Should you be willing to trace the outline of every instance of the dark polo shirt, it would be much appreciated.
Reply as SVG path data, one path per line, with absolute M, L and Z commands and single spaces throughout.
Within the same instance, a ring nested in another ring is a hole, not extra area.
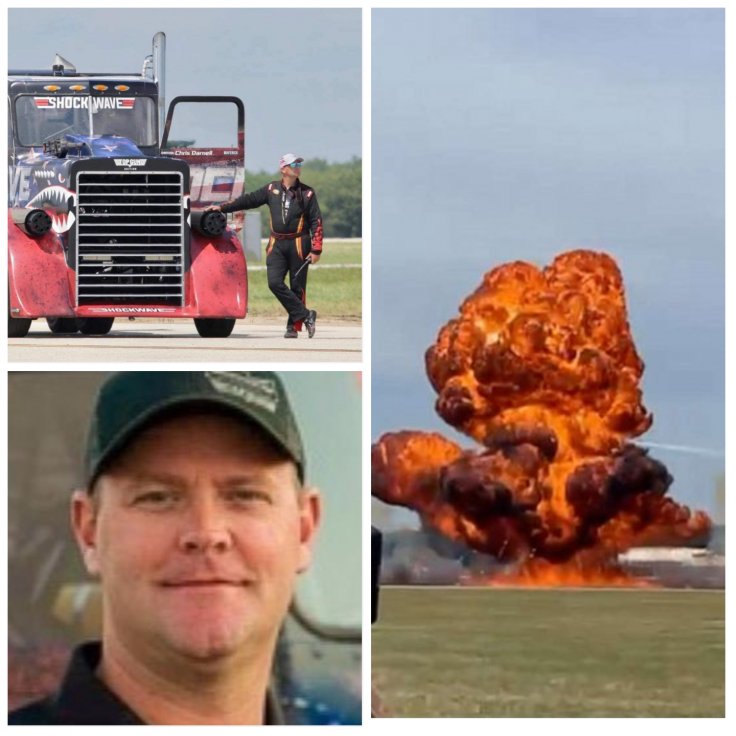
M 144 721 L 110 690 L 95 673 L 101 658 L 101 643 L 91 642 L 76 648 L 58 691 L 46 698 L 11 712 L 8 721 L 9 725 L 147 725 Z M 273 696 L 269 691 L 264 709 L 264 721 L 268 726 L 282 723 L 281 712 Z

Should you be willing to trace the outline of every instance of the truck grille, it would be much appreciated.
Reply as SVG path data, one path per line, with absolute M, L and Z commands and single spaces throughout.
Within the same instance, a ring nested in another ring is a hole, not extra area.
M 180 306 L 184 303 L 184 276 L 185 232 L 183 197 L 183 178 L 179 172 L 139 172 L 80 171 L 77 180 L 77 301 L 78 305 L 106 303 L 164 304 Z

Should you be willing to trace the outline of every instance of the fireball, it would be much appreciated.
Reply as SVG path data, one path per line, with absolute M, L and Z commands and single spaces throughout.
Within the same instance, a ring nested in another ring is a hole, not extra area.
M 612 564 L 618 552 L 640 543 L 678 543 L 710 530 L 708 515 L 681 506 L 666 495 L 672 479 L 665 466 L 630 441 L 650 429 L 653 418 L 644 406 L 640 386 L 644 365 L 636 350 L 628 322 L 622 276 L 614 260 L 608 254 L 579 250 L 561 254 L 546 269 L 518 261 L 488 271 L 478 289 L 461 304 L 459 315 L 446 324 L 425 354 L 427 375 L 437 394 L 436 410 L 447 423 L 475 440 L 479 447 L 468 451 L 438 434 L 406 431 L 383 435 L 372 448 L 372 493 L 381 500 L 416 510 L 425 523 L 450 537 L 501 560 L 520 562 L 519 580 L 595 581 L 597 571 L 607 579 L 621 576 Z

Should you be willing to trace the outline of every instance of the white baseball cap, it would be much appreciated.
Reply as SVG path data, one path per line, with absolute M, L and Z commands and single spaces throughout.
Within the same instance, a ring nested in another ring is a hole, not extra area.
M 304 158 L 298 157 L 292 153 L 285 153 L 281 158 L 279 164 L 279 168 L 286 166 L 288 166 L 293 163 L 300 163 L 304 161 Z

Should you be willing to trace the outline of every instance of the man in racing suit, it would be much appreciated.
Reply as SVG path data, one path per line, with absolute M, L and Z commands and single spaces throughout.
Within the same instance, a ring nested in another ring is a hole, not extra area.
M 225 213 L 256 208 L 265 204 L 269 206 L 271 231 L 267 249 L 267 285 L 289 314 L 285 338 L 296 338 L 304 323 L 310 338 L 315 334 L 317 312 L 306 307 L 306 286 L 309 263 L 317 263 L 322 253 L 323 230 L 321 213 L 314 190 L 299 180 L 303 159 L 287 152 L 280 160 L 281 181 L 275 181 L 253 192 L 244 194 L 221 205 L 208 208 Z M 285 277 L 288 272 L 291 289 L 285 285 Z

